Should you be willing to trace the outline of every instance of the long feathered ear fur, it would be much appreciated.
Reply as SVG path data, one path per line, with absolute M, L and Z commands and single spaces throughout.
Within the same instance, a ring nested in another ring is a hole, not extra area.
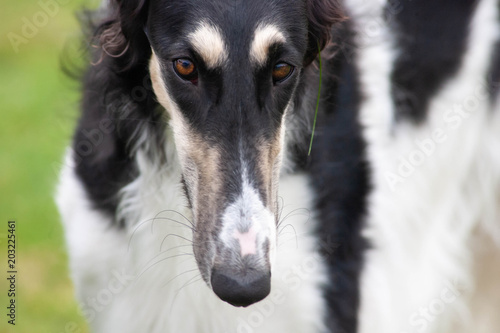
M 139 63 L 143 63 L 145 59 L 149 59 L 150 54 L 149 43 L 143 29 L 146 23 L 147 17 L 148 0 L 138 0 L 134 1 L 126 0 L 111 0 L 108 4 L 106 10 L 107 15 L 102 21 L 98 23 L 95 32 L 95 38 L 94 47 L 99 48 L 102 52 L 97 56 L 97 61 L 102 61 L 103 57 L 121 58 L 116 62 L 120 68 L 118 70 L 126 70 L 133 67 Z
M 307 0 L 306 4 L 307 8 L 309 26 L 308 49 L 304 61 L 304 65 L 310 64 L 316 57 L 319 51 L 323 49 L 331 41 L 331 31 L 333 25 L 346 19 L 341 5 L 338 0 Z
M 87 22 L 91 30 L 92 54 L 92 65 L 87 68 L 83 77 L 83 95 L 81 105 L 82 113 L 73 140 L 73 150 L 78 158 L 76 162 L 76 172 L 85 185 L 89 196 L 93 199 L 95 206 L 116 217 L 121 196 L 120 192 L 123 187 L 133 181 L 138 174 L 133 150 L 145 146 L 142 140 L 144 132 L 148 134 L 148 149 L 155 149 L 164 139 L 166 123 L 162 120 L 162 113 L 158 111 L 156 99 L 151 85 L 148 67 L 151 51 L 147 37 L 143 29 L 147 19 L 148 0 L 108 0 L 106 7 L 94 12 L 87 13 Z M 97 132 L 101 140 L 83 154 L 79 152 L 81 142 L 88 142 L 88 134 Z M 158 150 L 155 156 L 162 158 L 162 150 Z M 123 220 L 115 219 L 116 224 L 123 225 Z M 101 124 L 108 124 L 106 130 L 101 130 Z

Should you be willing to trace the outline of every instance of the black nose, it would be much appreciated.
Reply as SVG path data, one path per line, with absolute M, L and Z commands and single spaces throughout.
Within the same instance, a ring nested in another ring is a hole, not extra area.
M 216 295 L 222 300 L 229 303 L 234 306 L 245 307 L 262 300 L 270 293 L 271 283 L 271 271 L 263 272 L 255 270 L 250 270 L 244 274 L 233 273 L 228 270 L 217 269 L 213 268 L 211 279 L 212 288 Z

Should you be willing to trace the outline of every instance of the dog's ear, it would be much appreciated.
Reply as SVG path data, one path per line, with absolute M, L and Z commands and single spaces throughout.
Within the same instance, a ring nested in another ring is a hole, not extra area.
M 149 44 L 144 28 L 147 18 L 148 0 L 112 0 L 108 2 L 107 17 L 97 26 L 96 35 L 97 42 L 102 51 L 101 58 L 105 55 L 116 58 L 122 58 L 119 62 L 123 65 L 124 69 L 131 67 L 142 59 L 149 56 L 150 51 Z
M 331 38 L 331 30 L 333 25 L 344 20 L 345 18 L 342 7 L 338 0 L 307 0 L 306 3 L 307 7 L 309 35 L 308 38 L 308 48 L 304 60 L 304 66 L 308 65 L 315 59 L 320 49 L 321 51 L 329 42 Z

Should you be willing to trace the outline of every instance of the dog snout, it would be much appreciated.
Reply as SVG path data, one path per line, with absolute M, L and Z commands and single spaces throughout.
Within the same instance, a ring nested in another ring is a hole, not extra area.
M 269 235 L 256 225 L 253 225 L 245 230 L 235 229 L 229 235 L 220 247 L 215 259 L 215 263 L 211 271 L 211 283 L 214 293 L 222 300 L 234 306 L 241 306 L 245 307 L 262 300 L 269 294 L 271 282 L 270 247 Z
M 248 268 L 242 271 L 238 271 L 225 265 L 213 268 L 211 276 L 211 283 L 214 293 L 222 300 L 234 306 L 242 307 L 246 307 L 262 300 L 269 295 L 271 287 L 271 274 L 270 269 L 260 269 Z

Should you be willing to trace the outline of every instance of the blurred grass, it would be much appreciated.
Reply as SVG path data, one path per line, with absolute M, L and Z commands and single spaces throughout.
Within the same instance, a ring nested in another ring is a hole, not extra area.
M 79 97 L 78 84 L 64 75 L 60 68 L 60 56 L 69 41 L 77 41 L 80 29 L 74 15 L 74 11 L 93 4 L 83 0 L 62 1 L 57 12 L 38 28 L 38 32 L 15 52 L 7 36 L 11 32 L 22 36 L 23 18 L 33 21 L 33 16 L 44 11 L 37 1 L 19 0 L 15 1 L 1 0 L 2 16 L 0 22 L 1 41 L 0 46 L 0 85 L 1 89 L 0 108 L 0 234 L 2 269 L 0 283 L 0 308 L 4 309 L 8 301 L 6 293 L 7 287 L 5 276 L 6 266 L 6 239 L 7 219 L 17 220 L 17 326 L 7 325 L 6 310 L 0 310 L 0 332 L 51 332 L 55 333 L 88 331 L 74 299 L 73 288 L 69 279 L 63 234 L 53 197 L 58 175 L 58 164 L 69 141 L 77 118 Z

